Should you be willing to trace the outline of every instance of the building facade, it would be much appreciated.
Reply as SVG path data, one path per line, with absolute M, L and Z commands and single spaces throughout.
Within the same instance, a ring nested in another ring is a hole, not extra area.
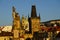
M 49 21 L 49 22 L 44 22 L 44 23 L 41 22 L 40 15 L 39 16 L 37 16 L 36 7 L 35 5 L 32 5 L 32 9 L 31 9 L 31 17 L 28 16 L 28 18 L 23 16 L 23 15 L 21 20 L 19 15 L 19 13 L 17 13 L 15 7 L 12 7 L 12 17 L 13 17 L 13 21 L 12 22 L 13 22 L 11 30 L 8 30 L 8 31 L 6 29 L 1 30 L 1 32 L 0 32 L 0 40 L 54 40 L 55 37 L 57 36 L 53 36 L 59 34 L 60 30 L 57 30 L 57 28 L 54 27 L 51 27 L 51 25 L 53 23 L 53 24 L 60 23 L 60 21 Z M 46 26 L 46 23 L 48 26 Z M 9 28 L 6 28 L 9 29 Z M 45 24 L 43 25 L 43 24 Z M 48 27 L 48 26 L 50 26 Z M 42 24 L 41 23 L 42 23 Z M 48 24 L 49 24 L 49 25 Z M 60 27 L 59 28 L 60 28 Z

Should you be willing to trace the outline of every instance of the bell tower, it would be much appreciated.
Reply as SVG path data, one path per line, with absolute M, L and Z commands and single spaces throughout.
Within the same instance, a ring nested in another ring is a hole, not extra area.
M 13 22 L 13 36 L 14 40 L 19 40 L 19 37 L 20 33 L 19 35 L 20 29 L 20 17 L 18 13 L 16 12 L 14 7 L 13 6 L 12 10 Z
M 36 6 L 34 5 L 32 5 L 31 17 L 31 21 L 32 33 L 37 32 L 40 30 L 40 18 L 41 17 L 37 16 L 36 10 Z

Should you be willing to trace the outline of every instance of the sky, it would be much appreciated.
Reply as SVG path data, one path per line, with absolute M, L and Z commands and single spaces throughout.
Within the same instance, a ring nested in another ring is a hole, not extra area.
M 12 7 L 14 6 L 16 8 L 16 12 L 18 12 L 20 16 L 21 19 L 22 15 L 27 16 L 28 16 L 28 13 L 30 17 L 31 15 L 31 9 L 32 5 L 35 5 L 36 7 L 37 14 L 38 16 L 40 12 L 41 21 L 43 22 L 51 20 L 60 19 L 60 0 L 0 0 L 0 26 L 5 25 L 12 25 L 13 18 L 12 17 Z

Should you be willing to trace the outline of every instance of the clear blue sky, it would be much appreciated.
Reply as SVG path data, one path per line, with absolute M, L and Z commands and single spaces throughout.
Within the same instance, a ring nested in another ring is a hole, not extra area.
M 12 6 L 15 6 L 17 12 L 18 12 L 21 18 L 22 15 L 27 16 L 28 16 L 28 13 L 30 16 L 31 12 L 31 7 L 32 5 L 36 5 L 37 12 L 38 16 L 40 12 L 41 17 L 41 21 L 46 21 L 56 19 L 60 19 L 60 0 L 0 0 L 0 25 L 11 25 L 12 23 Z

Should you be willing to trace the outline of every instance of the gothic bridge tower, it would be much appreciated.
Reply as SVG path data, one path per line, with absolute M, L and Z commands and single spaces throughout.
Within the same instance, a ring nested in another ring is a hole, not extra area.
M 32 5 L 31 16 L 31 21 L 32 33 L 37 32 L 40 30 L 40 16 L 37 16 L 36 7 L 35 5 Z
M 40 16 L 41 15 L 37 16 L 36 7 L 35 5 L 32 5 L 31 13 L 31 17 L 28 16 L 29 26 L 29 33 L 32 35 L 29 37 L 33 36 L 31 37 L 33 38 L 27 38 L 27 40 L 35 40 L 35 38 L 38 40 L 36 37 L 38 36 L 34 36 L 35 33 L 40 31 Z

